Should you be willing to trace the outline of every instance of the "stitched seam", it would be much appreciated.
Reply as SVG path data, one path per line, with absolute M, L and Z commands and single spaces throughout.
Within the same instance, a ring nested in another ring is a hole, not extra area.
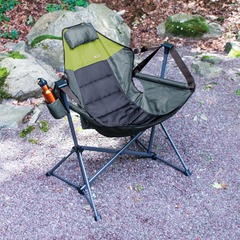
M 124 107 L 130 104 L 128 103 L 110 112 L 98 117 L 99 118 L 106 116 Z
M 106 98 L 119 92 L 121 91 L 119 90 L 117 91 L 116 91 L 107 95 L 97 99 L 88 103 L 85 103 L 85 105 L 88 105 L 96 102 L 102 99 Z
M 114 74 L 110 74 L 110 75 L 105 76 L 96 80 L 86 84 L 82 86 L 79 87 L 82 88 L 86 86 L 94 83 L 105 78 L 112 76 Z

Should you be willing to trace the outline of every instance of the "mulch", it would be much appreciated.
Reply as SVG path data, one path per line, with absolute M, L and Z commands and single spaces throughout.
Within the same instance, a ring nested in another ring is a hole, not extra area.
M 208 51 L 224 51 L 226 41 L 236 41 L 237 34 L 240 29 L 239 14 L 240 9 L 239 2 L 234 0 L 208 1 L 207 0 L 191 2 L 187 0 L 182 1 L 166 0 L 161 1 L 157 0 L 148 0 L 144 1 L 140 0 L 89 0 L 89 4 L 94 3 L 99 4 L 103 3 L 109 8 L 118 12 L 119 11 L 125 10 L 125 12 L 122 16 L 131 30 L 131 36 L 130 47 L 134 48 L 138 48 L 144 45 L 151 46 L 157 46 L 165 40 L 178 46 L 188 46 L 197 47 L 201 50 Z M 213 21 L 219 23 L 221 26 L 223 34 L 221 38 L 204 41 L 197 39 L 185 39 L 177 37 L 167 38 L 159 37 L 157 34 L 157 27 L 161 22 L 166 21 L 168 17 L 178 13 L 199 14 L 211 22 Z M 39 1 L 35 0 L 18 0 L 21 4 L 16 6 L 5 15 L 11 20 L 9 21 L 0 21 L 1 34 L 6 31 L 9 33 L 15 29 L 18 33 L 18 40 L 13 40 L 10 38 L 0 38 L 0 51 L 7 51 L 4 46 L 8 42 L 16 42 L 23 41 L 28 42 L 26 37 L 33 26 L 26 26 L 25 23 L 29 14 L 37 21 L 40 17 L 49 12 L 46 10 L 47 4 L 62 5 L 62 0 L 43 0 Z M 218 18 L 222 21 L 217 21 Z
M 19 138 L 22 129 L 26 128 L 27 123 L 22 124 L 17 130 L 0 129 L 0 204 L 1 208 L 0 219 L 0 233 L 1 239 L 194 239 L 198 240 L 213 239 L 240 239 L 239 210 L 240 163 L 239 159 L 240 139 L 240 124 L 239 97 L 236 93 L 240 83 L 231 80 L 232 76 L 240 69 L 240 59 L 227 59 L 219 65 L 227 73 L 221 77 L 210 79 L 202 79 L 194 75 L 197 86 L 196 91 L 183 108 L 174 116 L 164 123 L 169 132 L 192 175 L 187 177 L 161 162 L 143 158 L 123 155 L 100 176 L 92 185 L 97 208 L 102 217 L 102 221 L 94 222 L 93 213 L 86 199 L 73 188 L 53 177 L 46 177 L 45 173 L 53 167 L 71 148 L 73 144 L 66 119 L 57 120 L 53 119 L 46 108 L 39 120 L 46 120 L 51 128 L 48 132 L 41 132 L 37 125 L 35 130 L 25 138 Z M 124 145 L 130 139 L 126 138 L 114 138 L 108 139 L 91 130 L 84 130 L 78 129 L 77 134 L 80 145 L 91 145 L 118 148 Z M 161 157 L 179 165 L 176 156 L 159 125 L 156 129 L 156 138 L 153 145 L 153 150 Z M 77 183 L 82 182 L 76 157 L 73 155 L 58 169 L 58 173 Z M 109 156 L 105 154 L 84 151 L 83 155 L 89 177 L 101 166 L 105 164 Z M 145 73 L 160 75 L 161 62 L 163 55 L 159 53 L 152 62 L 146 66 Z M 183 77 L 170 58 L 165 77 L 182 81 Z M 186 57 L 192 55 L 191 48 L 185 47 L 178 50 L 188 66 L 199 57 Z M 140 139 L 146 144 L 151 131 L 147 131 Z M 80 127 L 79 118 L 74 116 L 74 127 Z M 28 138 L 38 140 L 37 144 L 29 143 Z M 205 89 L 206 84 L 211 86 L 210 90 Z M 207 120 L 202 118 L 202 114 L 207 115 Z M 133 145 L 131 149 L 136 149 L 137 145 Z M 211 185 L 222 187 L 217 189 Z

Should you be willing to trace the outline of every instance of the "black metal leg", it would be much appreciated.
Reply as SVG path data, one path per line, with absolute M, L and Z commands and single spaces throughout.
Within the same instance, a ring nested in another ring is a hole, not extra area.
M 161 125 L 161 126 L 168 138 L 173 148 L 182 164 L 185 170 L 186 171 L 184 171 L 177 167 L 171 164 L 168 165 L 170 165 L 178 170 L 182 172 L 187 176 L 190 176 L 191 174 L 189 170 L 187 168 L 177 149 L 174 144 L 171 138 L 163 124 L 162 122 Z
M 67 160 L 67 158 L 75 151 L 72 147 L 72 149 L 68 155 L 62 158 L 62 160 L 55 166 L 49 171 L 46 173 L 46 176 L 51 176 L 56 169 L 66 160 Z
M 96 222 L 97 221 L 101 219 L 101 217 L 98 213 L 96 209 L 95 204 L 93 198 L 93 196 L 90 185 L 86 172 L 83 161 L 82 156 L 82 154 L 79 150 L 77 153 L 79 164 L 81 168 L 83 180 L 85 184 L 87 187 L 90 199 L 90 201 L 88 202 L 90 202 L 94 212 Z M 84 195 L 86 196 L 85 193 Z
M 155 130 L 155 126 L 153 126 L 151 132 L 149 144 L 147 152 L 150 153 L 152 148 L 152 145 L 154 137 Z

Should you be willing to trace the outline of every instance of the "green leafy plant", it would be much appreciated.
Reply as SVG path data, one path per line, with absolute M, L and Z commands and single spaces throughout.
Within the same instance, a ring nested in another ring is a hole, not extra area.
M 18 39 L 18 34 L 16 30 L 12 30 L 9 35 L 9 32 L 5 30 L 3 34 L 1 34 L 1 31 L 0 29 L 0 33 L 1 35 L 0 36 L 0 37 L 4 38 L 2 37 L 9 38 L 14 39 L 12 40 Z
M 138 185 L 137 183 L 134 188 L 134 190 L 139 192 L 140 191 L 144 189 L 143 187 Z
M 20 135 L 20 139 L 21 138 L 27 137 L 25 136 L 32 132 L 35 128 L 34 126 L 28 126 L 27 128 L 23 129 Z
M 51 4 L 47 4 L 47 6 L 46 10 L 49 12 L 51 12 L 59 10 L 63 10 L 66 4 L 58 5 Z
M 8 86 L 5 82 L 5 80 L 10 73 L 8 72 L 6 68 L 1 68 L 0 66 L 0 100 L 4 98 L 8 98 L 12 96 L 7 93 L 5 93 L 7 92 L 3 89 Z
M 208 85 L 204 87 L 206 88 L 205 89 L 208 91 L 211 89 L 212 85 Z
M 46 132 L 49 130 L 49 125 L 48 124 L 44 119 L 42 122 L 41 120 L 38 124 L 41 131 Z
M 17 52 L 9 53 L 8 52 L 8 56 L 13 58 L 14 59 L 25 59 L 25 56 L 24 55 L 20 55 L 19 52 L 20 51 L 15 51 Z
M 4 14 L 3 16 L 3 13 L 13 9 L 15 5 L 20 4 L 20 2 L 13 0 L 0 0 L 0 22 L 4 20 L 9 21 L 9 17 L 8 19 Z
M 14 29 L 15 30 L 11 31 L 10 38 L 12 38 L 14 41 L 14 39 L 18 39 L 18 34 L 16 30 Z
M 224 18 L 220 17 L 218 17 L 217 20 L 218 21 L 222 22 L 220 23 L 224 22 Z
M 78 6 L 87 7 L 89 3 L 88 2 L 87 0 L 62 0 L 63 3 L 65 3 L 68 10 L 75 11 L 75 6 Z
M 236 90 L 237 95 L 240 95 L 240 91 L 238 90 Z
M 29 142 L 33 144 L 38 144 L 36 143 L 40 140 L 36 140 L 29 138 L 31 139 L 28 139 Z

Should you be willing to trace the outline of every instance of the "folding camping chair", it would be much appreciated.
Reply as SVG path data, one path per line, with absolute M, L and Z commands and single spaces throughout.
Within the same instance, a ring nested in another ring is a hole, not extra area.
M 162 122 L 174 115 L 186 102 L 195 90 L 195 86 L 194 79 L 176 51 L 172 44 L 165 43 L 158 47 L 148 49 L 146 47 L 132 51 L 129 47 L 124 46 L 109 39 L 94 29 L 90 23 L 84 23 L 63 29 L 64 63 L 65 61 L 65 74 L 63 78 L 55 83 L 55 87 L 54 91 L 57 97 L 56 101 L 47 105 L 54 118 L 58 119 L 67 115 L 68 120 L 74 144 L 69 154 L 62 158 L 62 160 L 45 175 L 50 176 L 54 176 L 69 184 L 77 189 L 79 193 L 84 195 L 93 209 L 96 222 L 101 218 L 96 209 L 90 185 L 101 174 L 122 154 L 127 154 L 152 158 L 150 159 L 159 160 L 181 172 L 188 176 L 192 175 L 191 174 L 178 152 L 167 131 Z M 130 136 L 131 140 L 121 149 L 117 150 L 115 149 L 99 148 L 88 146 L 79 146 L 77 140 L 73 124 L 70 113 L 70 109 L 80 114 L 82 129 L 94 129 L 101 134 L 108 137 L 121 137 Z M 152 150 L 155 128 L 156 124 L 160 124 L 174 149 L 182 165 L 181 168 L 157 156 Z M 58 175 L 54 172 L 74 151 L 77 155 L 84 184 L 82 186 L 72 182 Z M 90 178 L 88 178 L 85 168 L 82 155 L 84 151 L 93 151 L 111 153 L 116 154 L 101 169 Z M 164 47 L 164 57 L 161 74 L 161 77 L 152 76 L 140 73 L 141 69 L 145 66 L 161 47 Z M 167 60 L 169 51 L 188 82 L 184 83 L 166 79 L 164 77 Z M 154 50 L 146 59 L 133 69 L 134 54 L 150 50 Z M 148 145 L 147 147 L 138 139 L 147 128 L 151 128 L 151 133 Z M 137 78 L 143 85 L 144 91 L 142 92 L 136 89 L 132 80 L 133 77 Z M 142 146 L 145 151 L 131 151 L 127 149 L 135 142 Z M 75 101 L 77 105 L 67 101 L 66 94 Z

